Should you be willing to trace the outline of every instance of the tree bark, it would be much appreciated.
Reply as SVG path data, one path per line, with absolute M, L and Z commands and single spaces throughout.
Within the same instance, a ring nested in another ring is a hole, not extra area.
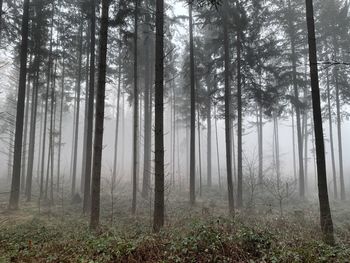
M 134 100 L 133 133 L 133 152 L 132 183 L 132 214 L 136 214 L 137 192 L 138 178 L 137 174 L 138 170 L 138 145 L 139 141 L 138 138 L 139 134 L 138 131 L 139 127 L 138 123 L 139 119 L 139 105 L 138 82 L 138 24 L 139 0 L 135 0 L 134 21 L 134 96 Z
M 76 185 L 77 163 L 78 152 L 79 132 L 79 126 L 80 112 L 80 108 L 81 82 L 81 78 L 82 60 L 83 38 L 83 22 L 81 22 L 79 30 L 79 36 L 78 57 L 78 70 L 77 74 L 76 91 L 76 114 L 75 121 L 74 138 L 73 160 L 72 175 L 71 196 L 73 198 L 76 192 Z
M 230 69 L 230 59 L 229 42 L 227 14 L 225 9 L 222 10 L 223 18 L 224 40 L 224 49 L 225 71 L 224 75 L 225 81 L 225 128 L 226 150 L 226 155 L 227 177 L 228 196 L 229 206 L 229 212 L 232 217 L 234 214 L 234 198 L 233 187 L 232 174 L 231 139 L 231 120 L 230 122 L 231 114 L 230 106 L 231 100 L 230 75 L 231 74 Z M 225 5 L 227 5 L 227 1 L 225 1 Z
M 189 2 L 189 25 L 190 47 L 190 85 L 191 89 L 190 98 L 190 109 L 191 113 L 190 128 L 190 205 L 194 205 L 196 200 L 195 189 L 195 168 L 196 164 L 195 153 L 195 119 L 196 115 L 195 102 L 195 81 L 194 50 L 193 35 L 193 31 L 192 2 Z
M 328 194 L 327 182 L 326 167 L 325 154 L 323 132 L 322 115 L 321 111 L 320 94 L 318 77 L 317 54 L 315 31 L 314 19 L 313 4 L 313 0 L 306 0 L 306 13 L 308 33 L 309 54 L 312 95 L 314 127 L 316 143 L 317 163 L 317 173 L 320 210 L 320 218 L 324 241 L 331 245 L 335 243 L 334 238 L 332 218 L 330 208 Z
M 154 208 L 153 231 L 158 233 L 164 224 L 164 126 L 164 61 L 164 0 L 156 0 L 156 34 L 155 57 L 155 127 L 154 131 L 155 135 L 155 189 Z
M 92 172 L 92 183 L 91 206 L 90 229 L 96 230 L 99 224 L 100 202 L 101 169 L 103 142 L 104 117 L 105 95 L 106 73 L 107 46 L 108 34 L 108 18 L 109 0 L 102 0 L 102 13 L 101 17 L 100 38 L 99 56 L 98 77 L 97 95 L 96 102 L 96 109 L 94 143 L 93 169 Z
M 334 194 L 334 198 L 337 199 L 338 197 L 337 179 L 336 172 L 335 155 L 334 150 L 333 131 L 332 111 L 331 104 L 330 82 L 329 77 L 329 72 L 327 68 L 326 72 L 327 84 L 327 103 L 328 115 L 329 127 L 330 147 L 331 152 L 332 172 L 333 178 Z
M 21 30 L 21 36 L 20 65 L 19 83 L 18 90 L 16 120 L 15 136 L 14 149 L 12 179 L 11 186 L 11 190 L 9 202 L 9 209 L 13 210 L 17 210 L 19 205 L 21 167 L 22 144 L 23 130 L 25 99 L 26 84 L 27 66 L 28 43 L 29 13 L 29 0 L 24 0 L 23 6 L 23 10 Z
M 90 0 L 90 51 L 89 82 L 88 109 L 87 116 L 87 126 L 86 149 L 86 163 L 85 172 L 84 189 L 83 212 L 84 214 L 88 212 L 90 206 L 91 192 L 91 173 L 92 147 L 93 123 L 94 107 L 94 103 L 95 71 L 95 44 L 96 18 L 95 14 L 96 0 Z

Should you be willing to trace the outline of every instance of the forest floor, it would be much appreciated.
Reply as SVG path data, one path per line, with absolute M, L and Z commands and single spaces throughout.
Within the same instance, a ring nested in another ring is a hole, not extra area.
M 273 205 L 256 204 L 249 209 L 237 211 L 235 218 L 229 218 L 226 213 L 227 201 L 222 201 L 223 195 L 218 189 L 198 199 L 195 207 L 189 207 L 185 193 L 168 195 L 166 215 L 166 226 L 160 234 L 152 234 L 151 207 L 152 200 L 141 200 L 138 204 L 137 214 L 133 216 L 130 212 L 131 201 L 127 194 L 115 197 L 113 211 L 111 204 L 111 197 L 107 194 L 102 196 L 101 227 L 97 232 L 91 232 L 88 227 L 88 217 L 82 215 L 81 204 L 73 204 L 67 199 L 56 201 L 54 205 L 41 204 L 39 209 L 38 202 L 26 203 L 22 200 L 19 211 L 6 211 L 8 196 L 0 195 L 0 262 L 180 262 L 324 262 L 350 262 L 350 204 L 331 201 L 337 245 L 332 247 L 322 242 L 316 201 L 301 202 L 291 200 L 285 205 L 283 215 L 281 215 L 279 208 Z

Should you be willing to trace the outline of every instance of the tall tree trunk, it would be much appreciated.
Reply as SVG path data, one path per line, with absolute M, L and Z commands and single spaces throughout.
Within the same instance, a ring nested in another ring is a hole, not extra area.
M 202 172 L 201 155 L 201 140 L 200 136 L 201 134 L 200 129 L 200 125 L 199 108 L 197 104 L 197 125 L 198 125 L 197 129 L 198 133 L 198 156 L 199 174 L 199 195 L 202 196 Z
M 2 43 L 1 39 L 2 40 L 1 34 L 2 36 L 2 20 L 3 6 L 3 0 L 0 0 L 0 44 Z
M 61 160 L 62 140 L 62 133 L 63 113 L 64 101 L 65 81 L 65 59 L 63 56 L 62 65 L 63 63 L 62 68 L 61 89 L 60 106 L 59 127 L 59 131 L 58 146 L 58 151 L 57 170 L 57 192 L 59 192 L 60 179 L 61 167 Z
M 139 0 L 135 0 L 134 21 L 134 105 L 133 128 L 133 160 L 132 175 L 133 173 L 132 182 L 132 214 L 136 214 L 137 192 L 138 178 L 137 174 L 138 170 L 138 137 L 139 105 L 138 82 L 138 24 Z
M 339 157 L 338 155 L 339 161 L 339 167 L 340 187 L 340 194 L 341 200 L 345 200 L 346 199 L 345 188 L 344 178 L 343 167 L 343 157 L 342 144 L 341 117 L 341 111 L 340 100 L 339 89 L 338 76 L 338 72 L 337 68 L 334 68 L 335 87 L 336 95 L 336 102 L 337 122 L 338 143 L 338 149 Z
M 96 18 L 95 14 L 96 0 L 90 0 L 90 51 L 89 82 L 88 106 L 87 119 L 87 126 L 86 149 L 86 161 L 85 174 L 85 178 L 83 208 L 83 212 L 84 214 L 88 212 L 90 206 L 91 192 L 91 178 L 92 144 L 93 127 L 94 101 L 95 74 L 95 44 Z
M 295 129 L 294 112 L 294 107 L 292 107 L 292 117 L 291 115 L 292 119 L 292 141 L 293 157 L 293 168 L 294 176 L 294 180 L 297 181 L 296 166 L 296 154 L 295 147 L 296 149 L 295 144 Z
M 220 164 L 219 149 L 218 132 L 217 117 L 218 119 L 217 112 L 217 107 L 215 107 L 215 113 L 216 111 L 215 118 L 215 128 L 216 144 L 216 149 L 217 161 L 218 177 L 219 188 L 221 189 L 222 186 L 221 181 L 221 171 Z
M 334 240 L 333 225 L 329 202 L 328 193 L 327 182 L 326 167 L 325 154 L 323 132 L 322 115 L 321 111 L 320 94 L 318 78 L 317 53 L 316 42 L 314 19 L 313 4 L 313 0 L 306 0 L 306 11 L 308 34 L 309 54 L 312 97 L 313 109 L 314 125 L 315 137 L 316 141 L 317 163 L 318 187 L 319 194 L 320 214 L 321 228 L 323 233 L 324 241 L 329 244 L 335 244 Z
M 211 146 L 212 140 L 212 136 L 211 117 L 211 94 L 210 85 L 208 81 L 207 84 L 207 94 L 208 92 L 207 99 L 207 110 L 206 114 L 207 124 L 207 186 L 210 187 L 212 186 L 212 159 L 212 144 Z
M 117 110 L 116 117 L 115 136 L 114 155 L 113 163 L 112 180 L 112 187 L 116 187 L 115 186 L 117 175 L 117 162 L 118 146 L 119 126 L 120 106 L 121 85 L 122 69 L 121 48 L 122 48 L 121 43 L 119 46 L 119 56 L 118 61 L 119 59 L 118 74 L 118 81 L 117 100 Z
M 18 209 L 19 202 L 20 188 L 21 164 L 22 146 L 23 128 L 24 114 L 26 86 L 27 64 L 28 45 L 29 11 L 29 0 L 24 0 L 23 6 L 23 10 L 21 32 L 21 36 L 20 65 L 19 83 L 18 90 L 16 119 L 15 138 L 14 146 L 13 167 L 12 175 L 11 190 L 9 202 L 9 209 L 14 210 Z
M 335 154 L 334 151 L 333 131 L 332 111 L 331 102 L 330 83 L 329 76 L 329 72 L 327 68 L 326 72 L 327 84 L 327 105 L 328 113 L 329 127 L 330 147 L 331 152 L 332 170 L 333 179 L 334 193 L 334 198 L 337 199 L 338 197 L 337 179 L 336 174 Z
M 258 113 L 258 137 L 259 135 L 258 142 L 258 148 L 259 166 L 258 170 L 259 169 L 258 173 L 259 173 L 258 177 L 259 183 L 261 186 L 263 183 L 263 111 L 261 103 L 260 102 Z
M 150 102 L 152 94 L 151 91 L 151 70 L 148 63 L 151 61 L 150 54 L 150 49 L 152 44 L 151 35 L 151 27 L 149 27 L 150 20 L 151 18 L 149 13 L 146 14 L 145 22 L 148 32 L 145 37 L 146 37 L 144 46 L 145 58 L 146 63 L 145 66 L 145 82 L 144 105 L 144 112 L 145 116 L 144 125 L 144 163 L 143 172 L 142 195 L 144 198 L 148 198 L 150 186 L 151 160 L 151 147 L 152 125 L 151 120 L 152 110 L 152 106 Z M 149 1 L 146 1 L 147 8 L 149 4 Z
M 164 49 L 164 0 L 156 0 L 156 34 L 155 57 L 155 131 L 154 129 L 155 137 L 155 186 L 154 211 L 153 228 L 154 232 L 160 231 L 164 224 L 164 180 L 164 126 L 163 128 L 164 120 Z
M 195 70 L 194 54 L 193 31 L 193 22 L 192 11 L 193 5 L 191 1 L 189 4 L 189 24 L 190 46 L 190 87 L 191 85 L 190 103 L 191 107 L 190 108 L 191 113 L 190 128 L 190 205 L 194 205 L 196 200 L 195 189 L 195 169 L 196 165 L 195 152 L 195 120 L 196 112 L 195 103 Z
M 81 78 L 82 60 L 83 38 L 83 22 L 81 22 L 79 30 L 79 38 L 78 59 L 78 67 L 76 89 L 76 101 L 77 99 L 76 106 L 77 106 L 76 111 L 74 136 L 74 140 L 73 161 L 73 171 L 72 178 L 71 195 L 73 198 L 76 192 L 76 185 L 77 163 L 78 153 L 79 131 L 80 109 L 80 105 L 81 83 Z
M 25 117 L 24 132 L 24 136 L 22 150 L 22 166 L 21 177 L 22 175 L 21 182 L 21 191 L 24 192 L 25 190 L 26 177 L 27 169 L 26 171 L 27 157 L 27 146 L 28 128 L 29 118 L 30 98 L 30 90 L 31 90 L 30 86 L 31 80 L 30 82 L 31 76 L 28 76 L 27 81 L 25 111 Z M 29 65 L 33 64 L 32 63 L 32 56 L 31 54 Z M 32 99 L 32 103 L 33 105 L 33 101 Z
M 32 192 L 32 188 L 33 166 L 34 162 L 35 146 L 35 141 L 36 125 L 37 113 L 38 99 L 39 77 L 40 68 L 39 67 L 40 64 L 38 60 L 37 62 L 37 66 L 36 70 L 35 81 L 33 82 L 32 103 L 31 113 L 30 128 L 29 139 L 28 160 L 28 164 L 26 182 L 26 191 L 25 191 L 27 203 L 31 201 Z
M 236 50 L 237 48 L 237 106 L 238 110 L 237 123 L 237 152 L 238 150 L 237 159 L 238 166 L 237 187 L 237 205 L 239 208 L 243 207 L 243 180 L 242 147 L 242 98 L 241 75 L 241 37 L 240 26 L 238 24 Z M 238 8 L 238 1 L 236 5 Z
M 278 121 L 278 117 L 276 116 L 275 115 L 273 119 L 274 123 L 274 144 L 275 160 L 276 172 L 277 186 L 277 190 L 280 191 L 281 180 L 280 165 L 280 159 L 279 138 L 279 134 Z
M 100 202 L 101 169 L 103 142 L 104 117 L 105 95 L 106 73 L 107 45 L 108 35 L 108 18 L 109 0 L 102 0 L 102 13 L 101 17 L 100 38 L 99 56 L 98 77 L 97 95 L 96 102 L 96 113 L 94 141 L 94 154 L 93 159 L 92 182 L 91 203 L 91 207 L 90 228 L 96 230 L 99 224 Z
M 80 191 L 83 195 L 84 193 L 85 181 L 85 176 L 86 170 L 85 172 L 86 166 L 86 149 L 87 131 L 88 113 L 88 109 L 89 103 L 88 105 L 89 83 L 89 73 L 90 53 L 90 24 L 88 24 L 87 37 L 87 44 L 86 51 L 87 55 L 86 60 L 86 67 L 85 65 L 86 71 L 85 78 L 86 82 L 85 89 L 85 95 L 84 116 L 84 123 L 83 127 L 84 127 L 83 133 L 84 131 L 83 140 L 82 163 L 81 180 Z
M 292 75 L 294 95 L 295 102 L 295 107 L 297 126 L 298 157 L 299 167 L 299 196 L 304 199 L 305 193 L 304 175 L 303 154 L 303 143 L 302 138 L 301 121 L 301 117 L 299 103 L 299 94 L 297 80 L 297 60 L 296 56 L 295 37 L 295 30 L 294 26 L 293 21 L 289 21 L 290 32 L 291 48 L 292 54 L 291 58 L 292 66 Z M 288 0 L 288 7 L 291 11 L 291 4 L 290 0 Z
M 42 198 L 44 193 L 44 174 L 45 158 L 46 140 L 46 136 L 48 109 L 48 102 L 50 85 L 51 79 L 52 63 L 52 59 L 53 37 L 53 31 L 54 13 L 54 9 L 52 9 L 51 23 L 50 28 L 51 26 L 50 35 L 50 41 L 49 56 L 47 70 L 47 79 L 46 83 L 45 100 L 45 111 L 44 116 L 45 114 L 44 120 L 42 150 L 41 172 L 40 187 L 40 198 Z M 47 181 L 46 184 L 47 186 Z
M 228 25 L 226 9 L 224 7 L 227 6 L 227 0 L 223 3 L 225 4 L 222 10 L 223 17 L 224 39 L 224 49 L 225 71 L 225 128 L 226 150 L 226 155 L 227 177 L 228 196 L 229 206 L 229 212 L 232 217 L 234 214 L 234 197 L 232 176 L 232 172 L 231 141 L 231 120 L 230 122 L 231 116 L 231 112 L 230 108 L 231 98 L 230 77 L 231 73 L 230 64 L 230 53 L 229 44 Z

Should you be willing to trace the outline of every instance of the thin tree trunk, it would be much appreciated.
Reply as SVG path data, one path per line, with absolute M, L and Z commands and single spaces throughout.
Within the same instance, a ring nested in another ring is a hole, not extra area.
M 24 114 L 26 86 L 27 64 L 28 45 L 29 11 L 29 0 L 24 0 L 23 7 L 23 11 L 21 31 L 21 36 L 20 65 L 19 83 L 18 90 L 16 120 L 15 136 L 14 149 L 12 179 L 11 186 L 11 190 L 9 202 L 9 209 L 13 210 L 17 210 L 19 205 L 20 186 L 21 166 L 22 144 L 23 130 L 23 124 Z
M 226 150 L 226 155 L 227 177 L 228 196 L 229 206 L 229 212 L 232 217 L 234 214 L 234 197 L 232 177 L 232 168 L 231 145 L 231 120 L 230 122 L 231 114 L 230 106 L 231 100 L 230 75 L 231 74 L 230 63 L 229 39 L 228 30 L 227 14 L 225 9 L 222 10 L 223 16 L 224 40 L 224 49 L 225 71 L 225 128 Z M 227 0 L 223 3 L 227 6 Z
M 83 140 L 82 163 L 81 182 L 80 191 L 83 195 L 84 193 L 85 180 L 86 166 L 86 148 L 87 132 L 88 112 L 88 103 L 89 83 L 89 73 L 90 53 L 90 29 L 91 25 L 89 24 L 88 23 L 87 38 L 87 44 L 86 51 L 87 55 L 86 60 L 86 70 L 85 81 L 86 79 L 85 92 L 84 119 L 84 128 L 83 133 L 84 131 Z
M 83 38 L 83 22 L 81 22 L 79 30 L 79 38 L 78 59 L 78 67 L 76 89 L 77 90 L 76 95 L 77 93 L 76 100 L 77 100 L 76 107 L 77 105 L 76 111 L 74 137 L 75 137 L 74 141 L 73 158 L 73 165 L 72 182 L 71 195 L 73 198 L 76 192 L 76 185 L 77 163 L 78 153 L 79 131 L 80 109 L 80 105 L 81 83 L 81 78 L 82 60 Z
M 164 100 L 164 0 L 156 0 L 156 34 L 155 57 L 155 131 L 154 129 L 155 137 L 155 184 L 154 213 L 153 228 L 154 232 L 159 232 L 164 224 L 164 148 L 164 104 L 163 106 Z
M 138 167 L 138 137 L 138 133 L 139 105 L 138 82 L 138 24 L 139 0 L 135 0 L 134 21 L 134 99 L 134 105 L 133 128 L 133 152 L 132 183 L 133 181 L 132 188 L 132 214 L 136 214 L 137 192 L 137 187 L 138 181 L 137 183 L 138 175 L 137 177 Z
M 33 166 L 34 162 L 35 146 L 35 141 L 36 125 L 37 113 L 38 99 L 39 77 L 39 62 L 37 65 L 36 71 L 35 82 L 33 82 L 32 103 L 31 113 L 30 130 L 29 139 L 28 160 L 28 164 L 26 182 L 26 191 L 25 191 L 27 203 L 31 201 L 32 189 Z
M 332 170 L 333 178 L 334 194 L 334 198 L 337 199 L 338 197 L 337 179 L 336 174 L 335 154 L 334 151 L 333 131 L 332 111 L 331 104 L 330 82 L 329 77 L 329 72 L 327 68 L 326 72 L 327 84 L 327 101 L 328 115 L 329 127 L 330 147 L 331 152 Z
M 199 174 L 199 195 L 202 196 L 202 172 L 201 155 L 201 141 L 200 134 L 201 136 L 200 127 L 199 109 L 198 104 L 197 107 L 197 122 L 198 128 L 197 126 L 198 136 L 198 156 Z
M 322 115 L 321 111 L 320 94 L 318 78 L 317 56 L 317 52 L 314 21 L 313 4 L 312 0 L 306 0 L 306 11 L 308 34 L 309 54 L 312 95 L 315 137 L 316 141 L 317 163 L 318 184 L 321 228 L 323 233 L 324 241 L 329 244 L 335 244 L 334 240 L 333 225 L 329 202 L 327 184 L 326 166 L 323 133 Z
M 24 192 L 25 190 L 26 177 L 27 169 L 26 171 L 27 155 L 27 147 L 28 127 L 29 118 L 30 98 L 30 90 L 31 92 L 30 85 L 30 76 L 28 76 L 27 81 L 26 99 L 25 108 L 25 117 L 24 132 L 24 136 L 22 150 L 22 168 L 21 175 L 22 173 L 21 184 L 21 191 Z M 31 54 L 29 64 L 33 63 L 32 62 L 32 56 Z M 32 103 L 33 105 L 33 100 Z
M 118 81 L 117 100 L 117 110 L 116 117 L 115 136 L 114 155 L 113 163 L 112 180 L 112 186 L 115 187 L 116 177 L 117 179 L 117 162 L 118 146 L 119 126 L 120 106 L 121 85 L 122 69 L 121 48 L 122 48 L 120 44 L 119 46 L 119 57 L 118 76 Z
M 222 186 L 221 181 L 221 171 L 220 166 L 219 149 L 218 132 L 217 117 L 218 119 L 217 112 L 217 106 L 215 110 L 216 111 L 215 120 L 215 127 L 216 143 L 216 149 L 217 161 L 218 177 L 219 188 L 221 189 Z
M 242 98 L 241 75 L 241 38 L 240 25 L 238 25 L 237 36 L 237 41 L 236 45 L 237 51 L 237 106 L 238 110 L 237 123 L 237 148 L 238 152 L 237 157 L 238 168 L 237 179 L 238 179 L 237 184 L 237 205 L 239 208 L 243 207 L 243 180 L 242 147 Z M 238 2 L 236 2 L 236 3 L 238 7 Z
M 296 166 L 296 154 L 295 147 L 296 149 L 295 144 L 295 129 L 294 112 L 294 107 L 292 107 L 292 141 L 293 157 L 293 168 L 294 176 L 294 180 L 297 181 Z
M 90 228 L 94 230 L 98 227 L 99 223 L 100 205 L 100 196 L 101 174 L 102 151 L 103 147 L 103 137 L 104 117 L 105 95 L 106 73 L 107 46 L 108 34 L 108 18 L 109 0 L 102 0 L 102 11 L 100 33 L 99 63 L 98 72 L 98 83 L 96 103 L 96 113 L 94 145 L 93 167 L 92 174 L 91 214 L 90 221 Z
M 207 120 L 207 186 L 210 187 L 212 186 L 212 145 L 212 141 L 211 112 L 211 92 L 209 84 L 209 81 L 207 84 L 207 91 L 208 95 L 207 102 L 207 112 L 206 116 Z
M 298 104 L 299 102 L 299 94 L 297 80 L 296 50 L 295 43 L 294 35 L 295 30 L 294 26 L 293 21 L 290 21 L 290 34 L 292 57 L 291 55 L 292 69 L 293 73 L 292 74 L 294 94 L 294 98 L 296 102 L 295 106 L 297 125 L 297 133 L 298 151 L 299 173 L 299 196 L 304 199 L 305 193 L 304 173 L 303 156 L 303 143 L 302 139 L 301 120 L 300 108 Z M 291 9 L 291 5 L 290 0 L 288 2 L 288 6 L 289 10 Z
M 86 161 L 85 174 L 85 178 L 83 208 L 83 212 L 84 214 L 88 212 L 90 206 L 91 192 L 91 177 L 92 145 L 93 132 L 94 98 L 95 76 L 95 44 L 96 18 L 95 16 L 96 0 L 90 0 L 90 51 L 89 84 L 88 106 L 87 119 L 87 126 L 86 149 Z
M 58 147 L 58 151 L 57 170 L 57 192 L 59 192 L 60 179 L 61 167 L 61 160 L 62 140 L 62 133 L 63 113 L 63 108 L 65 85 L 65 59 L 63 56 L 62 65 L 62 70 L 61 89 L 60 108 L 59 127 L 59 132 Z
M 193 31 L 192 2 L 189 2 L 189 24 L 190 46 L 190 84 L 191 88 L 190 103 L 191 107 L 190 108 L 191 113 L 190 128 L 190 185 L 190 205 L 194 205 L 196 200 L 195 189 L 195 169 L 196 165 L 195 152 L 195 118 L 196 114 L 195 101 L 195 73 L 194 50 L 193 35 Z
M 337 68 L 335 68 L 334 71 L 335 84 L 336 98 L 336 102 L 337 122 L 338 144 L 338 149 L 339 157 L 338 155 L 339 161 L 339 167 L 340 187 L 340 194 L 341 200 L 345 200 L 346 199 L 345 188 L 344 178 L 343 167 L 343 158 L 342 143 L 341 118 L 341 114 L 340 97 L 339 92 L 338 75 Z

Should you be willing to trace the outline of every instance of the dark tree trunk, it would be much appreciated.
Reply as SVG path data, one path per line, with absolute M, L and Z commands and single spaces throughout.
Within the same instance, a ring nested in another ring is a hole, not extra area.
M 38 95 L 39 77 L 39 61 L 37 61 L 37 67 L 36 71 L 35 82 L 33 82 L 32 103 L 31 113 L 30 128 L 29 139 L 28 160 L 28 164 L 26 182 L 26 192 L 25 190 L 26 199 L 29 203 L 31 201 L 32 189 L 33 166 L 34 162 L 35 146 L 36 121 L 37 117 Z
M 229 212 L 231 216 L 234 215 L 234 198 L 233 185 L 232 174 L 231 139 L 231 112 L 230 108 L 231 99 L 230 76 L 231 72 L 230 65 L 229 37 L 228 33 L 228 29 L 227 14 L 225 9 L 222 10 L 223 17 L 224 39 L 224 49 L 225 71 L 225 128 L 226 150 L 226 155 L 227 177 L 228 196 L 229 206 Z M 225 2 L 226 6 L 227 4 L 226 0 Z
M 334 198 L 337 199 L 338 197 L 337 179 L 336 174 L 335 154 L 334 151 L 333 131 L 332 111 L 331 104 L 330 82 L 329 77 L 329 73 L 328 68 L 326 72 L 327 84 L 327 105 L 328 113 L 329 127 L 330 147 L 331 152 L 332 170 L 333 179 L 334 193 Z
M 338 149 L 339 157 L 338 155 L 339 161 L 339 168 L 340 188 L 340 194 L 341 200 L 345 200 L 346 199 L 345 188 L 344 178 L 343 167 L 343 161 L 342 140 L 342 134 L 341 127 L 342 129 L 341 118 L 341 114 L 340 97 L 339 92 L 338 73 L 338 69 L 334 68 L 335 87 L 336 95 L 336 102 L 337 122 L 338 143 Z
M 25 117 L 24 132 L 24 136 L 22 150 L 22 162 L 21 181 L 21 192 L 25 191 L 26 176 L 27 170 L 26 171 L 27 158 L 27 146 L 28 128 L 29 118 L 30 98 L 30 89 L 31 91 L 30 84 L 30 80 L 31 76 L 28 76 L 27 80 L 26 93 L 25 112 Z M 29 65 L 31 64 L 32 60 L 32 56 L 30 56 L 30 60 Z M 33 99 L 32 101 L 32 106 L 33 104 Z
M 86 162 L 85 173 L 85 177 L 83 208 L 83 212 L 84 214 L 88 212 L 90 206 L 91 190 L 91 172 L 92 150 L 92 138 L 93 132 L 94 98 L 95 76 L 95 43 L 96 19 L 95 14 L 96 0 L 90 0 L 90 46 L 90 51 L 89 82 L 88 106 L 87 119 L 87 126 L 86 149 Z
M 90 53 L 90 24 L 88 24 L 87 37 L 87 44 L 86 51 L 87 55 L 86 60 L 86 71 L 85 78 L 86 82 L 85 89 L 85 95 L 84 116 L 84 125 L 83 134 L 84 132 L 83 139 L 82 163 L 81 180 L 80 191 L 83 195 L 84 193 L 85 182 L 86 156 L 86 148 L 87 132 L 88 112 L 88 108 L 89 80 L 89 73 Z
M 243 179 L 242 148 L 242 98 L 241 75 L 241 36 L 240 27 L 238 24 L 237 39 L 237 94 L 237 106 L 238 110 L 237 123 L 237 152 L 238 150 L 237 159 L 238 169 L 237 176 L 237 205 L 240 209 L 243 205 Z
M 142 195 L 144 198 L 148 198 L 150 186 L 151 160 L 151 147 L 152 125 L 151 120 L 152 110 L 152 106 L 150 102 L 151 100 L 151 69 L 148 64 L 151 60 L 150 55 L 150 49 L 152 44 L 151 35 L 152 37 L 151 31 L 151 27 L 149 27 L 150 20 L 151 18 L 149 13 L 146 14 L 146 19 L 145 23 L 149 32 L 147 33 L 144 46 L 145 54 L 145 62 L 146 60 L 145 69 L 145 82 L 144 105 L 144 112 L 145 116 L 144 125 L 144 163 L 143 172 Z M 148 7 L 149 1 L 146 2 Z
M 216 149 L 217 161 L 218 177 L 219 188 L 221 189 L 221 173 L 220 164 L 219 149 L 218 132 L 217 117 L 218 119 L 217 113 L 217 109 L 216 107 L 215 123 L 215 127 L 216 143 Z
M 106 73 L 107 46 L 108 34 L 108 18 L 109 0 L 102 0 L 102 13 L 101 17 L 100 38 L 99 56 L 98 77 L 97 95 L 96 102 L 96 113 L 94 141 L 94 154 L 93 158 L 92 181 L 91 204 L 91 209 L 90 228 L 94 230 L 98 227 L 99 223 L 100 205 L 100 196 L 101 174 L 102 151 L 103 147 L 103 139 L 104 117 L 105 95 Z
M 164 152 L 164 129 L 163 125 L 164 121 L 164 0 L 156 0 L 156 34 L 155 57 L 155 127 L 154 131 L 155 135 L 155 188 L 154 211 L 153 231 L 158 233 L 164 224 Z
M 191 106 L 190 112 L 191 110 L 190 131 L 190 205 L 194 205 L 196 200 L 195 189 L 195 168 L 196 164 L 195 155 L 195 117 L 196 113 L 195 104 L 195 78 L 194 53 L 193 32 L 193 28 L 192 5 L 192 1 L 189 4 L 189 24 L 190 46 L 190 84 L 191 88 L 190 101 Z
M 19 203 L 20 187 L 21 166 L 22 144 L 23 130 L 24 114 L 26 86 L 27 64 L 28 44 L 29 10 L 29 0 L 24 0 L 23 7 L 23 11 L 21 31 L 21 36 L 20 65 L 19 83 L 18 90 L 16 120 L 14 151 L 12 178 L 10 198 L 9 201 L 9 209 L 17 210 Z
M 306 0 L 306 11 L 308 34 L 310 69 L 313 109 L 314 127 L 316 143 L 317 163 L 317 173 L 319 197 L 320 209 L 320 214 L 321 228 L 323 233 L 324 241 L 329 244 L 335 244 L 334 240 L 333 225 L 329 202 L 327 184 L 326 166 L 325 155 L 323 132 L 322 115 L 321 111 L 320 94 L 318 77 L 317 54 L 315 31 L 314 19 L 313 4 L 312 0 Z
M 134 21 L 134 99 L 134 105 L 133 128 L 133 160 L 132 175 L 133 173 L 132 182 L 132 214 L 136 214 L 137 192 L 138 178 L 137 174 L 138 174 L 138 131 L 139 127 L 138 123 L 139 119 L 139 105 L 138 82 L 138 24 L 139 0 L 135 0 Z
M 112 178 L 112 186 L 114 189 L 115 185 L 117 176 L 117 162 L 118 146 L 119 128 L 119 124 L 120 108 L 120 104 L 121 86 L 122 68 L 121 49 L 122 47 L 120 43 L 119 48 L 119 56 L 118 61 L 119 59 L 118 72 L 118 81 L 117 100 L 117 110 L 116 117 L 115 136 L 114 155 L 113 163 Z
M 59 126 L 59 130 L 58 135 L 59 133 L 58 144 L 58 150 L 57 169 L 57 192 L 59 192 L 60 179 L 61 167 L 61 160 L 62 140 L 62 130 L 63 116 L 63 112 L 65 84 L 65 59 L 63 56 L 62 67 L 62 71 L 61 88 L 60 107 Z
M 202 196 L 202 172 L 201 155 L 201 140 L 200 135 L 201 137 L 200 126 L 199 108 L 197 105 L 197 120 L 198 142 L 198 156 L 199 174 L 199 195 Z
M 210 87 L 208 82 L 207 84 L 207 91 L 208 95 L 207 102 L 207 112 L 206 116 L 207 120 L 207 183 L 208 187 L 211 187 L 212 185 L 212 161 L 211 163 L 212 155 L 212 144 L 211 146 L 212 140 L 212 136 L 211 117 L 211 92 Z
M 81 81 L 82 58 L 83 40 L 83 22 L 81 22 L 79 30 L 79 35 L 78 60 L 78 70 L 77 74 L 76 93 L 76 110 L 74 136 L 73 161 L 72 174 L 72 178 L 71 195 L 73 198 L 76 192 L 76 183 L 77 165 L 78 153 L 79 131 L 80 107 Z
M 293 157 L 293 166 L 294 180 L 297 181 L 296 166 L 296 154 L 295 147 L 296 149 L 295 144 L 295 128 L 294 111 L 294 107 L 292 107 L 292 117 L 291 115 L 292 119 L 292 141 Z
M 296 102 L 295 107 L 297 126 L 298 157 L 299 167 L 299 196 L 304 199 L 305 193 L 304 173 L 303 156 L 303 143 L 302 139 L 301 120 L 300 108 L 298 104 L 299 102 L 299 94 L 297 80 L 297 60 L 296 56 L 295 37 L 295 30 L 294 26 L 293 21 L 289 21 L 289 25 L 291 45 L 291 50 L 292 54 L 291 58 L 292 66 L 292 77 L 294 94 L 294 98 Z M 289 11 L 291 8 L 291 4 L 289 0 L 288 5 Z
M 262 185 L 263 183 L 263 113 L 262 106 L 260 103 L 259 107 L 258 116 L 258 151 L 259 165 L 258 176 L 259 184 Z

